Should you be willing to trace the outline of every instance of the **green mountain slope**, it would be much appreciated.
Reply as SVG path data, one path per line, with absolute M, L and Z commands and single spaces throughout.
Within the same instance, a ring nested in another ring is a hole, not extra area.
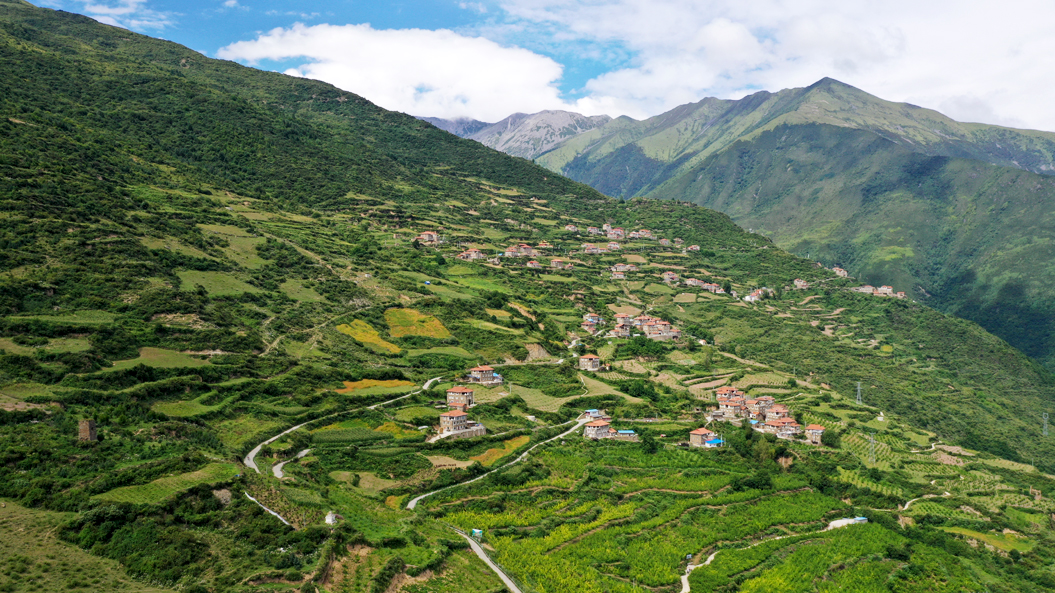
M 119 562 L 134 579 L 185 591 L 502 591 L 504 585 L 451 527 L 484 530 L 488 547 L 525 592 L 676 590 L 687 553 L 696 565 L 722 545 L 713 563 L 692 573 L 692 591 L 737 587 L 770 590 L 793 574 L 802 581 L 864 591 L 876 581 L 907 591 L 1041 591 L 1051 588 L 1054 548 L 1048 522 L 1051 489 L 1055 441 L 1042 435 L 1036 416 L 1055 404 L 1053 375 L 981 328 L 913 302 L 854 294 L 851 283 L 738 227 L 723 213 L 670 200 L 622 201 L 318 82 L 259 72 L 73 15 L 0 0 L 0 122 L 0 242 L 0 496 L 5 500 L 4 538 L 47 541 L 47 548 L 0 547 L 0 590 L 36 589 L 57 582 L 71 590 L 99 585 L 61 552 L 68 545 Z M 711 422 L 729 444 L 720 450 L 683 449 L 689 430 L 703 426 L 721 385 L 777 399 L 802 423 L 826 426 L 826 446 L 776 438 L 733 423 Z M 501 387 L 477 387 L 469 416 L 487 428 L 485 437 L 432 440 L 446 391 L 478 364 L 492 364 L 507 380 Z M 666 342 L 589 335 L 581 326 L 583 316 L 645 313 L 678 325 L 684 337 Z M 587 235 L 566 229 L 609 224 L 684 240 L 683 248 L 647 240 L 622 240 L 618 251 L 584 254 Z M 605 408 L 618 429 L 638 431 L 642 442 L 584 442 L 574 422 L 584 408 Z M 754 304 L 660 278 L 664 270 L 725 285 L 741 294 L 769 285 L 773 296 Z M 874 524 L 821 532 L 832 520 L 865 514 Z M 520 242 L 538 247 L 531 258 L 492 258 Z M 577 358 L 590 351 L 612 367 L 581 371 Z M 80 420 L 95 420 L 98 440 L 80 440 Z M 620 262 L 639 266 L 618 281 L 608 269 Z M 489 259 L 459 261 L 466 249 L 485 251 Z M 414 238 L 427 230 L 445 239 L 430 245 Z M 116 573 L 104 584 L 135 588 Z M 864 382 L 864 403 L 852 396 L 857 381 Z M 785 289 L 797 277 L 812 288 Z
M 1046 174 L 1050 171 L 1052 134 L 954 122 L 933 111 L 883 101 L 827 78 L 808 88 L 752 95 L 740 101 L 705 100 L 637 124 L 629 124 L 605 134 L 602 128 L 573 139 L 537 160 L 612 196 L 644 196 L 689 201 L 728 213 L 740 225 L 763 232 L 787 250 L 845 267 L 867 283 L 892 285 L 931 305 L 976 322 L 1050 367 L 1055 365 L 1055 330 L 1053 316 L 1051 230 L 1055 186 Z

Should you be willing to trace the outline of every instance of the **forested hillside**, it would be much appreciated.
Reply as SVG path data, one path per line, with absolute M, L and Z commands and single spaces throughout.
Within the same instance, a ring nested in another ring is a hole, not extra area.
M 739 228 L 723 213 L 676 201 L 618 199 L 319 82 L 260 72 L 74 15 L 0 0 L 0 242 L 0 591 L 55 590 L 416 593 L 509 590 L 457 530 L 474 530 L 521 592 L 679 591 L 688 565 L 690 591 L 773 590 L 794 581 L 800 590 L 1045 591 L 1055 587 L 1055 542 L 1052 538 L 1055 440 L 1043 434 L 1039 415 L 1055 406 L 1052 374 L 980 327 L 910 301 L 851 292 L 855 283 Z M 779 402 L 799 424 L 824 427 L 821 443 L 754 430 L 750 422 L 712 420 L 721 387 Z M 476 385 L 468 415 L 486 435 L 440 439 L 447 394 L 480 364 L 503 375 L 503 384 Z M 619 316 L 653 318 L 681 330 L 660 342 L 641 335 L 607 336 Z M 585 409 L 603 409 L 625 440 L 582 438 Z M 689 448 L 689 431 L 706 425 L 722 436 L 721 448 Z M 603 225 L 652 232 L 653 238 L 608 239 L 588 232 Z M 825 529 L 859 515 L 873 523 Z M 585 354 L 599 356 L 604 366 L 587 369 Z

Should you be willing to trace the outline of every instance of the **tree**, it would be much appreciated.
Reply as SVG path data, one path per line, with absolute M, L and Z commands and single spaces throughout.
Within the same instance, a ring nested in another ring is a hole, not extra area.
M 642 436 L 641 443 L 642 449 L 645 453 L 649 454 L 653 454 L 657 452 L 659 448 L 659 444 L 651 434 L 646 433 Z
M 824 431 L 821 438 L 821 443 L 825 446 L 836 449 L 840 448 L 841 442 L 841 438 L 838 432 L 829 429 Z

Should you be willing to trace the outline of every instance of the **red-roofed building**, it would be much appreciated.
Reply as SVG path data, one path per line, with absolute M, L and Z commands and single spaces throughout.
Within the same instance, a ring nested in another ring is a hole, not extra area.
M 464 409 L 475 405 L 474 396 L 474 390 L 464 386 L 456 386 L 447 390 L 446 394 L 448 406 L 457 407 Z
M 468 382 L 486 385 L 494 385 L 501 384 L 503 380 L 502 376 L 496 373 L 492 367 L 484 365 L 470 369 L 469 373 Z
M 601 367 L 601 360 L 597 355 L 591 354 L 587 354 L 580 357 L 579 362 L 579 367 L 581 370 L 592 371 L 599 371 Z
M 440 415 L 440 433 L 446 433 L 458 431 L 466 429 L 467 425 L 468 416 L 466 412 L 461 410 L 451 410 Z
M 584 437 L 593 439 L 610 438 L 614 432 L 614 429 L 612 429 L 609 422 L 602 420 L 596 420 L 586 424 L 584 430 Z
M 810 442 L 814 444 L 820 444 L 825 430 L 826 430 L 824 426 L 817 424 L 811 424 L 805 427 L 805 433 Z
M 694 430 L 689 433 L 689 444 L 693 447 L 704 447 L 706 442 L 716 437 L 716 433 L 706 428 L 701 427 Z

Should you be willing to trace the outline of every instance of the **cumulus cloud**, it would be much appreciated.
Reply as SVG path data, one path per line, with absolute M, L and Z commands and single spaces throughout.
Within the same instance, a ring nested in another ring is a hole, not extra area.
M 1008 0 L 999 4 L 948 0 L 866 2 L 862 0 L 751 0 L 498 0 L 512 21 L 549 28 L 554 39 L 568 37 L 623 45 L 635 56 L 626 65 L 596 77 L 585 85 L 591 101 L 614 106 L 628 114 L 654 114 L 706 96 L 736 98 L 759 89 L 772 90 L 807 85 L 828 75 L 885 98 L 945 110 L 951 117 L 1002 124 L 1015 124 L 1055 130 L 1055 114 L 1048 109 L 1055 96 L 1055 88 L 1044 81 L 1055 66 L 1055 39 L 1048 24 L 1055 20 L 1055 4 L 1039 0 Z
M 477 23 L 456 31 L 411 29 L 377 30 L 367 25 L 300 25 L 274 30 L 224 48 L 219 56 L 256 63 L 263 60 L 302 61 L 290 73 L 325 80 L 390 108 L 421 115 L 466 116 L 492 121 L 513 113 L 565 108 L 583 113 L 647 117 L 705 97 L 738 98 L 753 92 L 806 86 L 828 75 L 881 97 L 938 109 L 957 119 L 1055 130 L 1055 86 L 1046 81 L 1055 67 L 1055 36 L 1049 32 L 1055 9 L 1050 0 L 1004 0 L 999 4 L 953 0 L 889 0 L 878 2 L 858 0 L 489 0 L 458 2 L 467 13 L 481 14 Z M 571 56 L 598 72 L 578 88 L 568 88 L 560 61 Z M 109 0 L 117 7 L 141 6 L 143 0 Z
M 377 30 L 366 24 L 337 26 L 296 24 L 288 28 L 277 28 L 248 41 L 237 42 L 222 48 L 217 55 L 222 58 L 256 64 L 264 60 L 304 62 L 286 72 L 294 75 L 327 81 L 341 88 L 361 95 L 386 108 L 418 115 L 445 117 L 469 116 L 494 122 L 514 112 L 563 107 L 556 84 L 562 74 L 562 66 L 551 59 L 520 48 L 504 46 L 484 38 L 466 36 L 447 30 Z
M 163 29 L 173 24 L 173 14 L 169 12 L 159 11 L 147 7 L 147 0 L 105 0 L 100 2 L 86 1 L 81 1 L 83 14 L 91 17 L 103 23 L 132 30 Z

